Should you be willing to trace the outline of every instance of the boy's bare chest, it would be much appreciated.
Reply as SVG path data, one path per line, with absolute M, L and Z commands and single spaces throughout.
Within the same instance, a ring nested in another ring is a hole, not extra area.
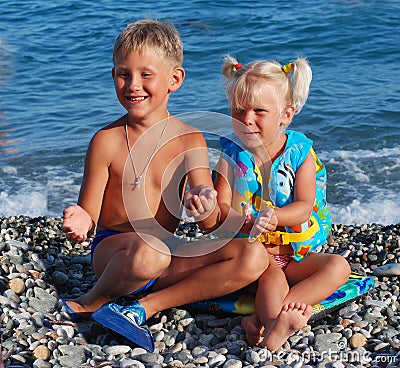
M 173 204 L 176 200 L 179 206 L 179 188 L 186 175 L 184 165 L 183 153 L 178 150 L 168 150 L 162 147 L 147 164 L 145 152 L 142 156 L 138 151 L 134 155 L 130 155 L 126 152 L 118 157 L 112 164 L 109 171 L 109 185 L 114 187 L 114 192 L 119 190 L 121 194 L 121 199 L 125 206 L 145 217 L 150 215 L 154 216 L 161 206 L 168 206 L 177 207 Z

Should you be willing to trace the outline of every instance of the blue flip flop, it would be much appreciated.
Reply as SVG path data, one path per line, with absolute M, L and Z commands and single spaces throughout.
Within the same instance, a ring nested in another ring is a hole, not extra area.
M 80 322 L 86 319 L 88 318 L 86 318 L 72 310 L 72 308 L 67 304 L 66 300 L 62 299 L 60 299 L 67 313 L 70 317 L 71 321 L 76 322 Z
M 112 302 L 104 305 L 92 314 L 92 318 L 99 323 L 112 330 L 120 334 L 133 342 L 139 346 L 144 348 L 150 352 L 154 352 L 154 342 L 150 332 L 147 328 L 139 326 L 146 322 L 146 314 L 144 309 L 140 302 L 136 301 L 128 305 L 121 305 Z

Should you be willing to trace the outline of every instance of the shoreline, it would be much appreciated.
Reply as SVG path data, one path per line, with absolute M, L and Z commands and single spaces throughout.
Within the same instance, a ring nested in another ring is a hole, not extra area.
M 187 310 L 181 307 L 159 312 L 147 322 L 156 343 L 155 353 L 149 353 L 120 336 L 89 320 L 77 324 L 69 321 L 59 301 L 61 297 L 73 298 L 89 290 L 96 280 L 90 264 L 90 240 L 80 244 L 71 244 L 61 231 L 61 218 L 43 217 L 11 216 L 0 218 L 0 248 L 1 252 L 0 297 L 2 340 L 2 359 L 5 366 L 28 367 L 192 367 L 199 366 L 233 368 L 265 366 L 270 367 L 335 367 L 396 367 L 400 365 L 399 273 L 400 259 L 400 224 L 386 225 L 371 224 L 361 225 L 333 225 L 331 235 L 323 251 L 342 254 L 350 263 L 354 272 L 374 278 L 375 287 L 365 295 L 327 316 L 309 323 L 300 331 L 294 335 L 274 354 L 263 348 L 247 346 L 240 324 L 241 316 L 208 312 Z M 383 265 L 395 265 L 388 275 L 375 275 Z M 194 227 L 183 225 L 181 232 L 187 236 L 196 236 Z

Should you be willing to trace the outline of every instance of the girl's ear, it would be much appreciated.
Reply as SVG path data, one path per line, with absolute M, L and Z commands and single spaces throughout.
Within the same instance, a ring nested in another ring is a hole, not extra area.
M 183 67 L 174 67 L 170 81 L 169 93 L 170 92 L 174 92 L 178 90 L 182 84 L 185 77 L 185 71 Z
M 289 125 L 294 115 L 295 111 L 295 109 L 293 105 L 289 105 L 287 106 L 286 106 L 282 114 L 281 120 L 281 124 L 287 126 Z

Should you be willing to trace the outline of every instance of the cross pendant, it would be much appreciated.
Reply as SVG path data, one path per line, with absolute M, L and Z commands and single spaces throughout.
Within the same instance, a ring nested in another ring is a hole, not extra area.
M 135 186 L 139 189 L 140 189 L 142 177 L 141 176 L 137 176 L 137 177 L 135 181 Z

